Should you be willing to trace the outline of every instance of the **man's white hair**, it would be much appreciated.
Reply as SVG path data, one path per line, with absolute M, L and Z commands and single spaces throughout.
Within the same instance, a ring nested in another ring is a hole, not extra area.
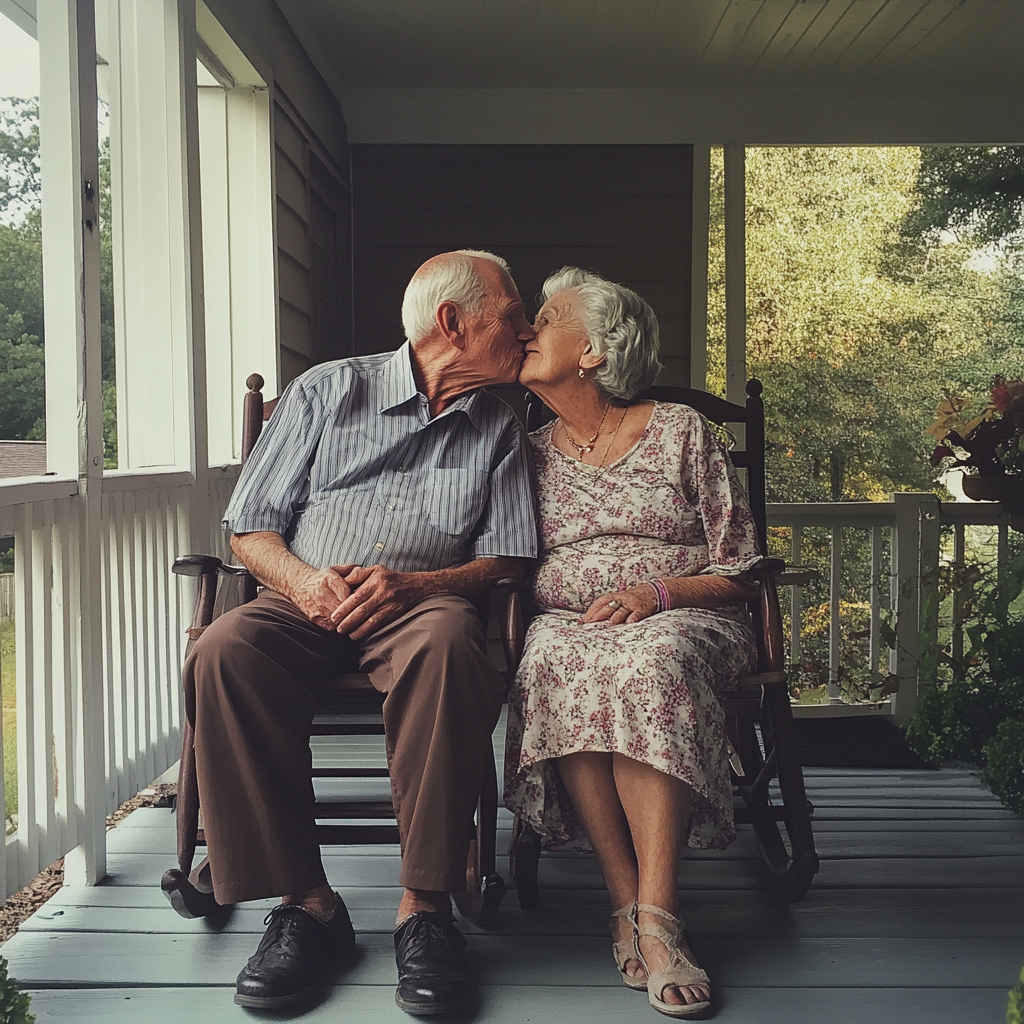
M 427 269 L 419 271 L 412 277 L 405 291 L 402 307 L 403 328 L 407 339 L 414 343 L 426 337 L 434 328 L 437 309 L 444 302 L 453 302 L 466 314 L 473 316 L 480 314 L 487 289 L 479 271 L 477 259 L 487 260 L 497 265 L 510 274 L 506 260 L 490 252 L 473 250 L 458 250 L 433 261 Z

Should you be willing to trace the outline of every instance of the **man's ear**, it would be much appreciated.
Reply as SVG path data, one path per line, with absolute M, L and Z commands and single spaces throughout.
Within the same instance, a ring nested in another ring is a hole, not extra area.
M 465 348 L 465 329 L 460 308 L 456 303 L 449 301 L 444 301 L 437 308 L 435 318 L 437 328 L 449 343 L 459 348 Z

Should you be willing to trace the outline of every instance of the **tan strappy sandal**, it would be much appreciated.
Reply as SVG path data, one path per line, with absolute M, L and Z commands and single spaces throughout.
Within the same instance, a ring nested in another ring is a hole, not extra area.
M 628 974 L 625 969 L 627 963 L 631 960 L 638 959 L 635 952 L 636 901 L 613 912 L 609 924 L 613 937 L 612 953 L 615 963 L 624 983 L 633 990 L 647 990 L 647 978 L 642 980 Z M 633 933 L 627 941 L 619 942 L 614 940 L 615 919 L 624 918 L 629 919 L 633 928 Z
M 635 954 L 647 971 L 648 977 L 647 986 L 649 1000 L 653 1008 L 664 1015 L 680 1019 L 693 1019 L 704 1016 L 711 1007 L 711 1000 L 679 1005 L 665 1002 L 660 998 L 667 986 L 704 986 L 710 988 L 709 976 L 690 959 L 689 955 L 679 947 L 679 938 L 685 931 L 685 925 L 678 919 L 663 909 L 652 905 L 635 904 L 634 931 Z M 669 965 L 652 973 L 640 950 L 640 937 L 653 936 L 663 943 L 670 956 Z M 658 923 L 640 926 L 637 915 L 641 912 L 655 915 L 667 923 L 667 928 Z

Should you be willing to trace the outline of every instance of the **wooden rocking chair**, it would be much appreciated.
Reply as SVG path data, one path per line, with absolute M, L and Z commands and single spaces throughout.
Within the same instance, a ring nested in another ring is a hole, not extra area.
M 793 903 L 804 898 L 819 867 L 811 825 L 812 810 L 805 793 L 789 699 L 776 578 L 784 567 L 782 560 L 766 558 L 754 573 L 760 592 L 748 605 L 758 645 L 757 672 L 737 681 L 734 688 L 719 695 L 727 716 L 727 733 L 737 756 L 732 761 L 737 824 L 752 824 L 768 884 L 782 898 Z M 745 449 L 729 451 L 734 465 L 746 469 L 748 494 L 762 553 L 767 556 L 764 416 L 761 382 L 752 379 L 746 386 L 747 402 L 742 407 L 702 391 L 673 387 L 652 387 L 640 398 L 686 404 L 720 426 L 742 424 L 745 429 Z M 516 882 L 520 907 L 533 910 L 541 905 L 537 873 L 542 839 L 516 816 L 510 852 L 510 871 Z M 547 410 L 533 395 L 529 397 L 527 419 L 530 431 L 540 426 Z M 513 626 L 512 667 L 519 666 L 525 629 L 519 621 Z M 515 593 L 511 615 L 522 615 Z M 772 793 L 773 782 L 778 784 L 779 800 Z
M 205 845 L 204 830 L 198 826 L 200 811 L 192 728 L 186 720 L 183 730 L 183 743 L 176 800 L 178 866 L 165 872 L 160 885 L 176 911 L 184 917 L 219 917 L 226 911 L 215 902 L 206 859 L 193 871 L 196 846 Z M 466 892 L 455 896 L 460 912 L 483 925 L 492 922 L 507 889 L 494 864 L 498 791 L 494 762 L 490 761 L 490 770 L 484 779 L 476 814 L 475 835 L 470 841 Z M 320 694 L 311 732 L 313 736 L 384 735 L 383 706 L 385 695 L 375 689 L 367 675 L 354 672 L 328 681 Z M 186 655 L 208 625 L 223 612 L 256 598 L 258 582 L 243 566 L 229 564 L 212 555 L 183 555 L 174 561 L 173 572 L 197 578 L 197 592 Z M 317 800 L 316 817 L 321 820 L 347 819 L 349 823 L 317 824 L 321 844 L 387 844 L 400 842 L 397 824 L 387 823 L 395 814 L 389 800 Z M 248 458 L 277 400 L 264 403 L 261 391 L 264 381 L 257 373 L 247 379 L 248 390 L 243 405 L 242 463 Z M 313 767 L 313 779 L 388 779 L 388 768 Z M 490 599 L 498 599 L 519 581 L 502 581 L 477 606 L 486 627 Z M 506 662 L 512 654 L 506 640 Z M 508 623 L 507 613 L 499 620 Z

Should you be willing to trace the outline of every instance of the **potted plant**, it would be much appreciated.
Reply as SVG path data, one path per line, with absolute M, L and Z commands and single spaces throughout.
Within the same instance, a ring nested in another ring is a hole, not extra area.
M 963 467 L 966 471 L 962 478 L 963 492 L 971 499 L 1001 501 L 1010 513 L 1012 527 L 1024 530 L 1024 381 L 997 376 L 993 380 L 989 403 L 981 412 L 968 420 L 963 419 L 970 399 L 947 397 L 940 403 L 936 420 L 928 430 L 939 443 L 931 455 L 932 465 L 946 469 Z

